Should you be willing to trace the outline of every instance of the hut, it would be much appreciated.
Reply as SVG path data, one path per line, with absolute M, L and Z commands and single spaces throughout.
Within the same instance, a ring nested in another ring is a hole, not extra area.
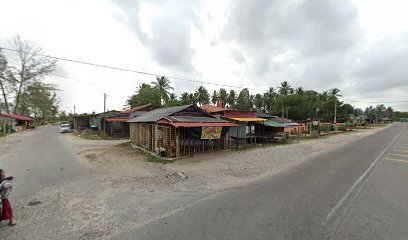
M 257 122 L 262 122 L 267 119 L 256 117 L 256 111 L 249 111 L 229 110 L 225 110 L 222 119 L 234 122 L 240 126 L 234 127 L 231 131 L 231 135 L 235 142 L 236 146 L 244 144 L 249 144 L 256 143 L 258 138 L 263 136 L 256 135 L 256 131 L 255 125 L 256 127 Z
M 7 127 L 4 125 L 8 124 L 8 126 L 11 126 L 11 129 L 14 131 L 18 131 L 26 129 L 33 127 L 32 124 L 34 120 L 33 118 L 24 115 L 18 114 L 0 114 L 0 123 L 3 122 L 4 124 L 3 130 L 4 129 Z
M 230 127 L 235 127 L 239 125 L 214 117 L 195 105 L 187 105 L 156 109 L 129 120 L 130 126 L 130 137 L 132 144 L 151 152 L 160 153 L 161 156 L 166 156 L 172 158 L 213 151 L 231 149 L 230 131 Z
M 130 136 L 130 126 L 128 121 L 130 118 L 134 118 L 154 109 L 152 105 L 153 104 L 148 104 L 140 106 L 124 111 L 120 112 L 117 114 L 111 117 L 105 119 L 105 127 L 104 131 L 110 136 L 116 138 L 126 138 Z

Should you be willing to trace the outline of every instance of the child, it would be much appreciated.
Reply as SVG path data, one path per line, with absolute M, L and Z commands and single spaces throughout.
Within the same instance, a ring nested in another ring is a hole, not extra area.
M 8 199 L 8 196 L 11 190 L 12 190 L 12 186 L 9 179 L 11 178 L 6 178 L 5 171 L 2 169 L 0 169 L 0 197 L 2 206 L 1 207 L 1 212 L 0 221 L 4 220 L 8 220 L 10 225 L 14 226 L 15 224 L 16 226 L 16 222 L 13 216 L 13 213 L 11 205 Z

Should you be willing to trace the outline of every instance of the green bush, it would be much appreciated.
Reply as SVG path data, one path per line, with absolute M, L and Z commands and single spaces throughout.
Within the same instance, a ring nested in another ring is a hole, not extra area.
M 338 130 L 341 131 L 347 131 L 347 126 L 345 125 L 340 125 L 342 126 L 338 126 Z
M 362 121 L 361 126 L 365 127 L 363 126 L 367 126 L 367 122 L 363 122 Z
M 322 124 L 321 127 L 321 131 L 326 132 L 332 131 L 330 130 L 332 129 L 330 124 Z

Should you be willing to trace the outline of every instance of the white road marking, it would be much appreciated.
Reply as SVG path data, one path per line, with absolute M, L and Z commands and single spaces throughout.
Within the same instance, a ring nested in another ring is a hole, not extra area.
M 367 176 L 376 164 L 390 147 L 391 147 L 400 136 L 402 134 L 398 134 L 390 143 L 378 156 L 370 165 L 366 170 L 354 183 L 346 193 L 336 204 L 329 212 L 325 219 L 322 223 L 321 225 L 325 225 L 327 222 L 331 220 L 331 219 L 337 211 L 344 203 L 362 180 Z
M 386 160 L 392 161 L 396 161 L 401 162 L 408 163 L 408 160 L 404 160 L 391 158 L 383 158 Z

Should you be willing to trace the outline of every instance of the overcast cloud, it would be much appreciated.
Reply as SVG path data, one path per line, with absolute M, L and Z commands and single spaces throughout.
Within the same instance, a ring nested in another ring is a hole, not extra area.
M 295 87 L 302 86 L 307 89 L 325 90 L 336 87 L 342 90 L 344 100 L 356 100 L 362 102 L 405 101 L 408 86 L 405 67 L 408 61 L 408 20 L 404 11 L 407 7 L 405 1 L 337 0 L 294 0 L 280 1 L 274 0 L 216 1 L 161 0 L 147 1 L 117 0 L 61 1 L 41 0 L 37 1 L 21 0 L 14 1 L 0 0 L 0 43 L 16 34 L 41 44 L 47 53 L 64 57 L 209 82 L 260 89 L 279 86 L 280 82 L 287 80 Z M 71 108 L 75 103 L 79 112 L 102 111 L 101 97 L 104 92 L 110 94 L 108 108 L 120 109 L 128 97 L 141 82 L 151 83 L 153 77 L 60 62 L 59 74 L 72 78 L 71 80 L 49 77 L 48 81 L 58 84 L 62 90 L 60 94 L 64 107 Z M 193 91 L 200 84 L 175 80 L 173 84 L 178 95 L 183 91 Z M 408 110 L 408 103 L 390 104 L 400 110 Z M 367 107 L 368 103 L 348 102 L 359 107 Z M 220 86 L 205 85 L 211 91 Z M 262 92 L 253 89 L 252 93 Z

